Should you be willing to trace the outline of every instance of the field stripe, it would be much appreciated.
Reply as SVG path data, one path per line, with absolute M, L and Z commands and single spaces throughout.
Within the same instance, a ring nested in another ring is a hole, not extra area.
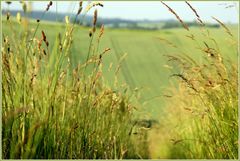
M 124 78 L 128 85 L 129 83 L 130 87 L 135 87 L 136 84 L 135 83 L 134 79 L 133 79 L 129 69 L 128 70 L 128 66 L 125 60 L 124 61 L 123 59 L 121 68 L 122 74 Z M 116 58 L 117 56 L 117 60 L 120 60 L 121 56 L 120 53 L 123 53 L 117 43 L 115 39 L 115 42 L 111 37 L 110 40 L 115 52 L 114 51 Z

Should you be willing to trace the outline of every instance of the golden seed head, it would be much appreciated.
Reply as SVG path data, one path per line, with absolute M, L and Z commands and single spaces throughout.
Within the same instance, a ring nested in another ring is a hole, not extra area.
M 106 48 L 104 51 L 104 53 L 105 53 L 111 50 L 110 48 Z
M 99 2 L 94 2 L 92 3 L 88 5 L 87 4 L 86 10 L 85 8 L 86 13 L 92 8 L 98 6 L 103 7 L 103 4 Z
M 21 23 L 21 15 L 19 11 L 16 16 L 18 23 Z
M 99 40 L 101 38 L 104 32 L 104 25 L 102 25 L 100 29 Z
M 38 40 L 38 49 L 40 50 L 42 44 L 42 40 Z
M 69 22 L 69 16 L 65 16 L 65 20 L 66 24 L 69 24 L 70 20 Z

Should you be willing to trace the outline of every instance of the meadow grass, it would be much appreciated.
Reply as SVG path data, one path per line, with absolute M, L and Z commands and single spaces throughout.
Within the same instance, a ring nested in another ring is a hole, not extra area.
M 118 82 L 125 83 L 133 89 L 138 88 L 141 92 L 139 96 L 139 100 L 141 103 L 141 109 L 145 109 L 138 113 L 143 113 L 155 118 L 158 119 L 159 113 L 163 110 L 165 106 L 163 94 L 164 94 L 163 90 L 171 84 L 168 78 L 171 73 L 166 65 L 166 59 L 164 55 L 168 53 L 178 53 L 178 49 L 184 51 L 192 57 L 201 60 L 201 50 L 195 50 L 195 47 L 191 39 L 185 36 L 189 34 L 181 28 L 160 30 L 156 31 L 133 30 L 121 29 L 116 29 L 104 28 L 105 32 L 101 40 L 99 47 L 99 51 L 104 51 L 106 46 L 111 49 L 103 60 L 102 72 L 104 76 L 105 85 L 106 84 L 114 88 L 115 70 L 107 70 L 110 68 L 115 69 L 119 66 L 119 61 L 118 57 L 121 57 L 127 54 L 121 65 L 121 69 L 118 73 Z M 77 30 L 74 31 L 73 39 L 74 39 L 71 50 L 73 54 L 70 55 L 71 67 L 76 67 L 79 61 L 82 63 L 86 60 L 88 47 L 89 47 L 89 39 L 88 34 L 89 28 L 79 26 Z M 209 28 L 209 32 L 215 37 L 220 47 L 224 57 L 233 59 L 234 61 L 238 58 L 236 54 L 226 54 L 235 51 L 230 44 L 226 44 L 225 41 L 226 37 L 222 34 L 222 30 L 217 28 Z M 65 28 L 63 24 L 55 24 L 42 22 L 41 27 L 48 36 L 49 41 L 54 42 L 58 34 L 64 32 Z M 203 35 L 199 32 L 199 28 L 195 27 L 190 27 L 191 31 L 200 39 L 204 41 Z M 158 38 L 163 38 L 168 40 L 175 44 L 178 48 L 173 48 Z M 231 30 L 235 36 L 237 33 L 237 26 L 232 25 Z M 3 25 L 3 33 L 9 33 L 10 29 L 5 25 Z M 29 28 L 34 28 L 35 24 L 34 22 L 29 24 Z M 54 43 L 49 43 L 50 51 Z M 18 31 L 17 24 L 12 26 Z M 42 33 L 38 32 L 36 36 L 40 37 Z M 194 50 L 196 54 L 191 54 L 190 50 Z M 127 73 L 125 77 L 123 73 Z M 3 17 L 3 22 L 6 20 Z M 129 35 L 133 35 L 130 38 Z M 127 81 L 125 79 L 127 75 Z M 135 81 L 129 81 L 133 79 Z M 148 46 L 147 48 L 143 46 Z
M 106 47 L 103 51 L 97 49 L 104 31 L 103 29 L 98 32 L 96 28 L 97 14 L 97 9 L 95 11 L 91 36 L 85 40 L 90 40 L 89 47 L 85 52 L 86 56 L 84 60 L 79 61 L 75 60 L 76 66 L 72 66 L 72 45 L 74 41 L 73 35 L 78 28 L 74 24 L 68 23 L 65 26 L 65 32 L 58 33 L 54 40 L 49 38 L 47 31 L 42 28 L 40 19 L 34 24 L 34 28 L 30 27 L 28 18 L 24 15 L 17 21 L 11 21 L 12 17 L 7 17 L 7 21 L 4 21 L 4 26 L 9 27 L 10 33 L 3 32 L 2 57 L 3 69 L 2 76 L 2 89 L 3 93 L 2 98 L 2 150 L 4 159 L 27 159 L 31 158 L 42 159 L 98 159 L 147 158 L 146 154 L 141 153 L 141 143 L 133 143 L 132 134 L 133 125 L 131 123 L 134 107 L 130 101 L 130 96 L 127 86 L 123 86 L 117 82 L 117 74 L 114 90 L 105 84 L 102 74 L 103 59 L 110 49 Z M 43 15 L 51 6 L 52 2 L 50 1 Z M 76 17 L 80 14 L 82 7 L 80 2 L 79 10 Z M 94 43 L 96 38 L 99 43 Z
M 205 159 L 238 159 L 238 94 L 238 68 L 236 60 L 223 56 L 226 55 L 238 55 L 238 47 L 237 38 L 226 25 L 216 18 L 212 17 L 221 25 L 225 40 L 225 45 L 230 46 L 233 52 L 221 50 L 223 47 L 218 44 L 218 40 L 208 29 L 204 27 L 204 23 L 191 4 L 187 3 L 195 14 L 200 23 L 201 29 L 201 33 L 205 39 L 202 39 L 190 30 L 186 38 L 190 38 L 196 50 L 187 51 L 179 50 L 179 52 L 174 54 L 167 54 L 168 66 L 175 66 L 176 70 L 169 68 L 172 72 L 171 78 L 176 78 L 178 85 L 173 87 L 166 92 L 170 96 L 166 99 L 168 104 L 165 110 L 165 120 L 163 120 L 161 128 L 158 132 L 162 134 L 157 137 L 160 141 L 159 157 L 165 158 L 182 158 Z M 201 61 L 186 53 L 189 52 L 195 55 L 197 50 L 201 51 Z
M 205 27 L 201 17 L 190 3 L 187 3 L 199 23 L 199 27 L 188 27 L 172 8 L 168 8 L 183 25 L 183 29 L 167 29 L 155 31 L 95 28 L 96 16 L 91 29 L 69 23 L 65 24 L 59 24 L 30 20 L 23 16 L 21 22 L 10 16 L 9 21 L 3 16 L 3 47 L 2 51 L 3 69 L 3 114 L 3 140 L 3 158 L 45 158 L 80 159 L 149 158 L 208 158 L 219 159 L 227 158 L 236 159 L 238 155 L 238 137 L 237 78 L 238 72 L 237 61 L 238 53 L 236 35 L 238 27 L 225 25 L 217 18 L 212 18 L 223 27 L 219 29 L 212 29 Z M 151 130 L 147 128 L 136 128 L 132 121 L 137 117 L 146 118 L 156 118 L 160 120 L 160 126 Z M 90 4 L 87 10 L 94 8 L 94 4 Z

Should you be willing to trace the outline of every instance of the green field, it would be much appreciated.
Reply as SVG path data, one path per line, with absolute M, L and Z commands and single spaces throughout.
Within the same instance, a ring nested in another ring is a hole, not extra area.
M 103 52 L 105 48 L 110 48 L 111 50 L 108 54 L 104 56 L 103 65 L 104 63 L 103 71 L 106 83 L 113 87 L 114 77 L 113 77 L 115 70 L 108 71 L 110 64 L 113 64 L 112 69 L 116 68 L 121 57 L 125 54 L 127 54 L 121 65 L 121 71 L 119 74 L 119 80 L 126 83 L 131 89 L 140 88 L 140 95 L 139 99 L 141 106 L 140 113 L 143 113 L 144 117 L 152 117 L 157 118 L 161 117 L 161 111 L 165 104 L 164 99 L 162 95 L 166 94 L 165 91 L 173 81 L 169 76 L 172 74 L 167 65 L 167 58 L 163 55 L 172 54 L 179 54 L 181 51 L 185 53 L 199 61 L 201 61 L 202 54 L 201 51 L 196 49 L 199 46 L 186 36 L 194 33 L 195 37 L 198 37 L 199 45 L 204 47 L 204 44 L 200 41 L 205 39 L 201 32 L 201 28 L 190 28 L 190 32 L 180 28 L 159 30 L 155 31 L 138 30 L 118 29 L 111 29 L 109 28 L 105 29 L 104 34 L 99 46 L 99 52 Z M 88 35 L 89 28 L 77 26 L 74 32 L 74 40 L 71 53 L 71 63 L 73 68 L 78 63 L 86 60 L 90 39 Z M 215 38 L 224 56 L 230 58 L 237 63 L 237 55 L 229 55 L 229 53 L 236 53 L 237 49 L 232 48 L 222 28 L 213 29 L 209 28 L 210 35 Z M 41 38 L 41 30 L 45 32 L 50 42 L 54 42 L 59 33 L 64 33 L 65 28 L 65 24 L 57 24 L 45 22 L 39 26 L 42 28 L 37 32 L 38 37 Z M 10 32 L 10 28 L 6 25 L 3 25 L 3 32 L 6 36 Z M 237 35 L 237 25 L 229 26 L 234 35 Z M 177 48 L 174 48 L 165 41 L 160 40 L 159 38 L 163 38 L 177 46 Z M 15 25 L 15 30 L 22 29 L 22 27 L 17 22 Z M 30 27 L 34 28 L 36 26 L 36 22 L 35 25 L 31 24 Z M 53 43 L 50 43 L 50 50 L 52 47 Z M 172 70 L 178 72 L 177 68 Z
M 182 28 L 151 30 L 115 28 L 106 28 L 102 31 L 96 27 L 97 15 L 97 9 L 94 14 L 93 26 L 89 28 L 71 23 L 67 24 L 43 21 L 37 22 L 22 17 L 21 22 L 12 17 L 8 20 L 3 15 L 2 26 L 3 43 L 2 41 L 3 83 L 2 91 L 3 95 L 2 113 L 3 117 L 3 158 L 16 158 L 27 159 L 31 158 L 44 159 L 113 159 L 172 158 L 177 159 L 181 158 L 234 159 L 238 157 L 238 144 L 237 74 L 238 42 L 237 38 L 238 30 L 238 25 L 225 25 L 218 21 L 220 28 L 209 28 L 205 26 L 191 27 L 189 31 Z M 94 34 L 90 37 L 90 31 Z M 50 1 L 48 7 L 52 5 Z

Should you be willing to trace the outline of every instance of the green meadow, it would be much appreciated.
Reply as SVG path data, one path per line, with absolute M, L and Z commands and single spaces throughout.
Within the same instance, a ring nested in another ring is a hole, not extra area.
M 165 29 L 154 31 L 127 29 L 118 29 L 106 28 L 102 39 L 99 46 L 99 51 L 103 51 L 106 47 L 112 49 L 104 58 L 104 63 L 103 70 L 105 81 L 108 85 L 113 86 L 114 80 L 113 74 L 115 70 L 109 70 L 109 67 L 116 68 L 121 58 L 124 57 L 119 74 L 119 81 L 128 85 L 132 90 L 137 88 L 140 92 L 139 95 L 139 99 L 141 106 L 140 110 L 144 117 L 150 118 L 152 117 L 156 119 L 161 117 L 161 112 L 165 105 L 165 102 L 163 96 L 167 87 L 171 85 L 173 81 L 170 77 L 171 73 L 167 61 L 166 54 L 176 54 L 184 52 L 199 61 L 202 61 L 201 51 L 196 49 L 198 44 L 192 42 L 192 41 L 187 35 L 194 33 L 197 38 L 198 36 L 199 42 L 205 39 L 201 32 L 201 28 L 192 27 L 189 32 L 181 28 Z M 75 41 L 73 43 L 71 50 L 71 56 L 72 68 L 76 67 L 77 64 L 86 60 L 90 39 L 88 33 L 90 28 L 77 26 L 73 36 Z M 229 54 L 236 52 L 236 49 L 231 47 L 231 44 L 225 42 L 230 41 L 226 38 L 226 34 L 222 28 L 213 29 L 212 27 L 208 29 L 212 36 L 216 38 L 218 45 L 221 47 L 224 57 L 229 58 L 235 62 L 237 62 L 237 54 Z M 59 33 L 64 33 L 65 29 L 65 25 L 60 23 L 44 22 L 41 25 L 41 30 L 45 31 L 48 36 L 50 42 L 50 49 L 51 49 L 55 40 Z M 236 25 L 229 25 L 230 28 L 234 35 L 237 35 L 238 30 Z M 3 24 L 3 33 L 7 34 L 11 32 L 10 28 Z M 17 22 L 14 26 L 16 31 L 23 29 Z M 40 29 L 37 33 L 37 37 L 41 38 L 41 32 Z M 35 22 L 29 27 L 33 29 L 37 24 Z M 175 45 L 177 48 L 174 47 L 166 41 L 168 41 Z M 174 70 L 177 72 L 180 70 L 176 67 Z M 203 43 L 199 45 L 204 45 Z
M 167 159 L 238 159 L 238 153 L 238 67 L 238 25 L 224 24 L 220 20 L 215 19 L 219 27 L 210 27 L 202 22 L 197 13 L 191 5 L 187 3 L 198 20 L 194 27 L 188 27 L 174 11 L 162 2 L 177 19 L 182 27 L 167 29 L 150 30 L 127 28 L 110 28 L 99 25 L 97 9 L 95 10 L 91 26 L 87 27 L 74 22 L 61 23 L 30 19 L 26 16 L 12 16 L 8 13 L 2 17 L 2 142 L 2 155 L 4 159 Z M 88 3 L 89 10 L 103 4 L 97 2 Z M 81 0 L 76 17 L 81 14 L 83 2 Z M 48 12 L 53 3 L 51 0 L 46 7 L 44 13 Z M 22 2 L 24 13 L 27 14 L 26 3 Z

